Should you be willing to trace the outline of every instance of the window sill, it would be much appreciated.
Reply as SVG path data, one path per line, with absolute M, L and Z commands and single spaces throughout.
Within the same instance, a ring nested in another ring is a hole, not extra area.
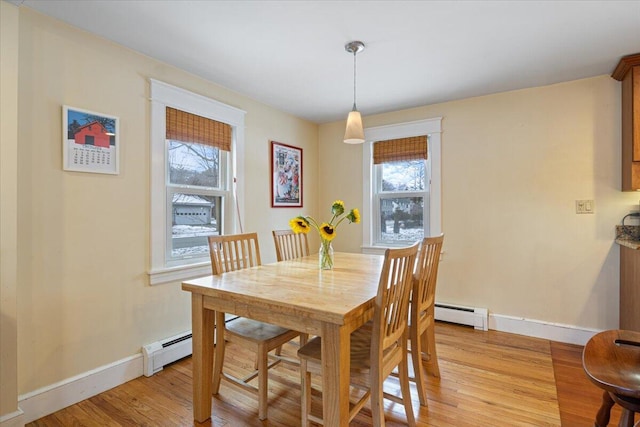
M 381 255 L 385 254 L 386 249 L 395 249 L 393 248 L 405 247 L 402 245 L 395 246 L 390 245 L 386 246 L 361 246 L 361 252 L 364 254 Z M 439 260 L 442 261 L 444 253 L 444 250 L 441 250 Z M 404 245 L 407 246 L 409 245 Z
M 155 285 L 178 281 L 203 276 L 211 275 L 211 266 L 210 262 L 203 262 L 205 263 L 200 263 L 174 267 L 158 269 L 153 270 L 148 272 L 150 285 Z
M 391 245 L 392 244 L 387 245 L 361 246 L 361 251 L 363 254 L 384 255 L 387 248 L 388 249 L 395 249 L 410 246 L 410 242 L 405 244 Z

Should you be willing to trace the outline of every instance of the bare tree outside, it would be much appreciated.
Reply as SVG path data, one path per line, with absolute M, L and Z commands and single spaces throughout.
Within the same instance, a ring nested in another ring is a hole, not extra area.
M 220 153 L 218 148 L 203 144 L 191 143 L 171 140 L 169 143 L 169 178 L 171 183 L 175 184 L 217 188 L 219 185 L 219 159 Z

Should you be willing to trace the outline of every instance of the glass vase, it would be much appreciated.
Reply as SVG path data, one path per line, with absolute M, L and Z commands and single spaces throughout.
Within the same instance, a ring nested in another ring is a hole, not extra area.
M 319 268 L 323 270 L 330 270 L 333 268 L 334 258 L 334 254 L 332 246 L 330 241 L 326 240 L 322 240 L 319 252 Z

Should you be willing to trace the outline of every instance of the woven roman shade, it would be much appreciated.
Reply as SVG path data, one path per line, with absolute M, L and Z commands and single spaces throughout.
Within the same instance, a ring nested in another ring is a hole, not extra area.
M 166 107 L 166 139 L 209 145 L 225 151 L 231 151 L 232 131 L 231 125 L 169 107 Z
M 427 160 L 427 135 L 418 136 L 374 142 L 373 147 L 373 160 L 374 164 L 379 164 L 387 162 L 401 161 L 423 159 Z

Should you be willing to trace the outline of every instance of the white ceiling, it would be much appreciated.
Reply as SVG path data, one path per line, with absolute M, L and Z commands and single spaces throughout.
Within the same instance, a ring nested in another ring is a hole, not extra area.
M 318 123 L 344 119 L 353 104 L 353 56 L 343 48 L 348 41 L 362 40 L 367 48 L 357 56 L 357 104 L 365 119 L 367 115 L 522 88 L 538 86 L 611 73 L 621 56 L 640 52 L 640 0 L 613 1 L 238 1 L 174 0 L 12 0 L 23 7 L 29 7 L 195 74 L 276 108 Z

